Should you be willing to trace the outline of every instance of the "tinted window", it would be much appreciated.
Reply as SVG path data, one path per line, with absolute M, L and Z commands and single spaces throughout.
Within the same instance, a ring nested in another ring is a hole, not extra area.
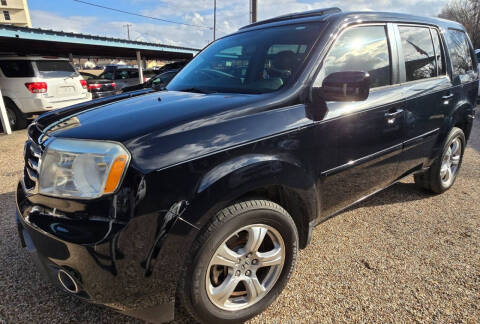
M 139 78 L 139 75 L 138 70 L 130 70 L 128 76 L 129 74 L 129 78 Z
M 0 61 L 0 67 L 3 73 L 7 77 L 19 77 L 17 78 L 26 77 L 34 77 L 34 72 L 30 61 L 22 60 L 17 61 L 9 60 Z
M 438 31 L 433 29 L 431 29 L 432 34 L 433 38 L 435 54 L 436 58 L 436 62 L 438 66 L 438 75 L 443 75 L 447 72 L 445 72 L 445 67 L 443 49 L 439 36 Z
M 391 70 L 389 50 L 385 27 L 383 26 L 364 26 L 347 29 L 336 42 L 326 58 L 324 62 L 322 70 L 316 82 L 316 86 L 321 86 L 324 78 L 332 73 L 346 71 L 359 71 L 368 72 L 371 77 L 371 87 L 374 88 L 391 84 Z
M 263 93 L 278 90 L 295 79 L 301 69 L 312 46 L 321 33 L 322 23 L 309 23 L 268 28 L 238 33 L 221 39 L 213 43 L 198 55 L 172 79 L 168 87 L 169 90 L 175 90 L 200 89 L 204 91 L 250 93 Z
M 454 78 L 459 77 L 461 82 L 467 82 L 471 81 L 475 78 L 473 65 L 473 61 L 467 36 L 464 32 L 456 30 L 449 30 L 448 35 L 449 50 L 452 66 L 453 74 Z
M 437 76 L 436 75 L 436 71 L 434 50 L 429 28 L 417 27 L 399 26 L 400 34 L 405 62 L 406 77 L 406 81 L 413 81 Z
M 5 21 L 6 20 L 10 20 L 10 16 L 9 11 L 3 11 Z
M 57 60 L 59 61 L 51 60 L 47 60 L 43 61 L 35 61 L 36 65 L 41 77 L 48 78 L 57 78 L 73 76 L 77 75 L 76 71 L 72 65 L 69 61 Z
M 129 71 L 127 70 L 117 70 L 115 73 L 115 78 L 116 80 L 123 79 L 128 79 L 129 77 Z

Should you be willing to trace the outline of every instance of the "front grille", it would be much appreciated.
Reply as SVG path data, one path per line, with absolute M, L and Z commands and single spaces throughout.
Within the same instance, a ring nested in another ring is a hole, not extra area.
M 42 145 L 38 143 L 40 137 L 42 133 L 35 124 L 29 126 L 27 131 L 28 139 L 25 144 L 24 153 L 24 161 L 25 165 L 24 169 L 23 182 L 25 189 L 29 192 L 36 190 L 38 180 L 39 172 L 39 168 L 43 149 Z

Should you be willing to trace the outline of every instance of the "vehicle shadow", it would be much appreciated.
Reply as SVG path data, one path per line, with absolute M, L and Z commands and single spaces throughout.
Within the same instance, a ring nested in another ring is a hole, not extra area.
M 421 200 L 429 198 L 433 196 L 433 194 L 424 189 L 420 188 L 413 183 L 405 183 L 399 182 L 384 190 L 368 198 L 363 201 L 348 208 L 342 212 L 352 211 L 359 208 L 380 206 L 413 201 Z

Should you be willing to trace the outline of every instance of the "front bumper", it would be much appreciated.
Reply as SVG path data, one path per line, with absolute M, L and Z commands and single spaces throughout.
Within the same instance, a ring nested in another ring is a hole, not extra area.
M 125 225 L 111 222 L 74 219 L 65 216 L 59 217 L 60 211 L 54 209 L 53 211 L 44 205 L 55 205 L 54 199 L 38 195 L 27 197 L 19 183 L 16 194 L 17 210 L 16 217 L 21 241 L 28 249 L 37 262 L 40 271 L 51 281 L 61 287 L 57 273 L 61 269 L 69 273 L 78 285 L 78 291 L 75 295 L 88 301 L 108 306 L 123 313 L 151 322 L 158 323 L 174 320 L 175 295 L 177 283 L 186 252 L 185 237 L 190 236 L 193 227 L 178 217 L 168 217 L 164 214 L 156 213 L 134 217 Z M 71 202 L 64 200 L 65 210 L 73 208 Z

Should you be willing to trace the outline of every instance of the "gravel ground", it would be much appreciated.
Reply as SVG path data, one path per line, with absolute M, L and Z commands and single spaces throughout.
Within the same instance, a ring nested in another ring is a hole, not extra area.
M 253 319 L 250 323 L 309 322 L 451 322 L 480 323 L 480 122 L 478 113 L 476 122 L 459 177 L 453 189 L 441 195 L 433 196 L 415 187 L 411 177 L 315 228 L 312 244 L 300 253 L 295 271 L 288 285 L 278 300 L 262 314 Z M 26 251 L 20 248 L 14 221 L 14 190 L 22 168 L 22 150 L 26 132 L 20 131 L 11 136 L 0 135 L 0 323 L 140 323 L 135 320 L 102 307 L 85 303 L 64 293 L 48 283 L 42 281 Z

